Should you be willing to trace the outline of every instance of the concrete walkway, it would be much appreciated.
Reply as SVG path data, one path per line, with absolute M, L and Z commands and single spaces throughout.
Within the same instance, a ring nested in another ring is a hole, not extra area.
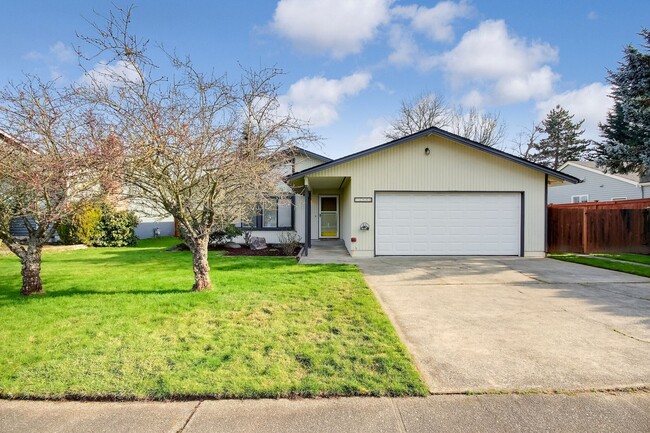
M 308 250 L 308 256 L 304 256 L 300 258 L 300 264 L 354 264 L 358 261 L 351 257 L 346 248 L 342 240 L 336 239 L 330 240 L 312 240 L 312 246 Z
M 650 392 L 628 393 L 591 393 L 572 395 L 442 395 L 425 398 L 368 398 L 194 401 L 169 403 L 147 402 L 108 403 L 70 402 L 0 401 L 0 432 L 7 433 L 49 432 L 74 433 L 168 432 L 172 433 L 237 432 L 373 432 L 529 432 L 650 432 Z

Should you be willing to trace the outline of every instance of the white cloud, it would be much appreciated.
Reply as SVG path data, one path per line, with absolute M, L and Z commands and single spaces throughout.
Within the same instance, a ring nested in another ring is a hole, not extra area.
M 57 41 L 54 45 L 49 48 L 49 52 L 58 62 L 65 63 L 73 61 L 76 58 L 76 54 L 73 49 L 66 45 L 61 41 Z
M 364 44 L 373 39 L 379 26 L 389 21 L 389 6 L 393 0 L 357 0 L 353 1 L 345 0 L 280 0 L 277 6 L 271 26 L 279 33 L 292 41 L 300 48 L 328 53 L 337 58 L 342 58 L 348 55 L 360 52 Z
M 410 34 L 401 26 L 397 25 L 393 25 L 390 29 L 389 34 L 389 44 L 393 50 L 388 59 L 390 63 L 398 65 L 409 65 L 413 64 L 420 53 L 417 45 Z
M 480 91 L 474 89 L 467 93 L 462 100 L 462 105 L 466 107 L 480 107 L 484 106 L 486 102 L 485 97 Z
M 103 61 L 96 64 L 93 69 L 85 73 L 78 81 L 82 85 L 88 85 L 97 84 L 101 86 L 105 86 L 110 89 L 116 86 L 124 80 L 131 81 L 138 81 L 139 77 L 136 71 L 124 61 L 118 61 L 113 64 L 109 64 Z
M 386 119 L 380 118 L 369 122 L 371 128 L 369 132 L 358 137 L 355 141 L 355 145 L 357 149 L 365 149 L 379 145 L 389 141 L 386 137 L 386 131 L 388 131 L 390 127 L 389 123 Z
M 354 96 L 369 86 L 371 74 L 364 72 L 359 72 L 339 79 L 327 79 L 323 77 L 310 77 L 304 78 L 291 85 L 287 93 L 280 98 L 280 102 L 286 109 L 290 109 L 295 117 L 310 122 L 310 126 L 317 127 L 326 126 L 338 119 L 337 107 L 346 96 Z
M 66 45 L 61 41 L 57 41 L 54 45 L 50 46 L 47 55 L 39 51 L 31 51 L 23 55 L 23 59 L 31 61 L 43 61 L 49 63 L 69 63 L 76 59 L 76 54 L 73 49 Z
M 606 114 L 613 104 L 612 99 L 608 97 L 611 91 L 611 86 L 599 82 L 595 82 L 575 90 L 573 90 L 558 94 L 536 104 L 538 115 L 538 120 L 543 120 L 546 116 L 548 112 L 556 106 L 560 105 L 574 115 L 574 121 L 585 120 L 583 127 L 585 131 L 584 137 L 591 139 L 599 139 L 599 132 L 598 123 L 606 120 Z
M 443 1 L 430 8 L 415 5 L 403 6 L 392 9 L 393 14 L 399 17 L 409 18 L 414 29 L 428 36 L 431 40 L 441 42 L 448 42 L 454 40 L 454 32 L 452 24 L 456 19 L 469 17 L 473 12 L 473 8 L 466 1 L 462 0 L 460 2 L 448 1 Z
M 560 77 L 546 64 L 558 61 L 558 51 L 547 43 L 539 42 L 529 42 L 525 39 L 510 35 L 503 20 L 488 20 L 483 22 L 476 28 L 465 33 L 456 47 L 441 56 L 440 61 L 449 78 L 456 84 L 471 82 L 482 87 L 483 98 L 494 103 L 509 103 L 522 102 L 532 98 L 537 99 L 547 97 L 551 94 L 554 82 Z
M 598 15 L 596 11 L 591 11 L 587 14 L 587 18 L 590 20 L 594 20 L 598 19 Z
M 405 29 L 403 26 L 395 24 L 391 28 L 389 32 L 389 44 L 393 51 L 391 53 L 388 58 L 389 63 L 398 66 L 414 66 L 419 70 L 424 72 L 429 70 L 437 64 L 438 60 L 434 57 L 422 51 L 414 39 L 412 33 Z
M 536 99 L 546 97 L 553 93 L 553 83 L 560 77 L 548 66 L 542 66 L 542 67 L 524 74 L 500 78 L 497 82 L 495 87 L 496 93 L 502 101 L 509 102 L 513 102 L 531 99 Z
M 30 61 L 38 61 L 45 60 L 45 56 L 40 52 L 36 51 L 30 51 L 28 52 L 21 57 L 24 59 Z

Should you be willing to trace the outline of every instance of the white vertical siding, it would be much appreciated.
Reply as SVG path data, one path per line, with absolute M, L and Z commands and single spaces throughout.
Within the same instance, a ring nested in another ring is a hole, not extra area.
M 301 242 L 305 242 L 305 197 L 302 195 L 295 195 L 294 220 L 294 229 L 301 238 Z
M 357 242 L 350 246 L 351 254 L 361 256 L 374 256 L 374 203 L 354 203 L 354 197 L 374 197 L 376 191 L 477 191 L 524 192 L 524 250 L 527 255 L 543 255 L 545 246 L 544 231 L 546 206 L 545 201 L 545 177 L 543 173 L 491 154 L 436 136 L 431 136 L 418 139 L 338 165 L 310 175 L 309 177 L 326 177 L 331 176 L 350 177 L 350 236 L 357 237 Z M 359 225 L 363 222 L 369 223 L 370 231 L 359 231 Z M 424 155 L 427 146 L 430 150 L 430 155 Z

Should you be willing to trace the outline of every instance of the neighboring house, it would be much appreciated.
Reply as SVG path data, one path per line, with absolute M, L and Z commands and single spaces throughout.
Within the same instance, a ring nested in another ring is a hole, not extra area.
M 285 184 L 281 184 L 283 195 L 275 199 L 275 206 L 267 206 L 259 209 L 259 213 L 251 217 L 251 220 L 237 225 L 251 231 L 254 236 L 265 237 L 268 243 L 279 243 L 280 234 L 290 231 L 297 231 L 301 234 L 304 230 L 304 203 L 302 195 L 294 195 L 293 190 Z M 172 216 L 152 210 L 143 204 L 132 202 L 126 203 L 120 202 L 116 204 L 119 208 L 127 208 L 135 212 L 141 220 L 135 231 L 136 236 L 141 239 L 150 238 L 157 236 L 175 236 L 175 222 Z M 291 160 L 286 172 L 287 175 L 330 161 L 331 159 L 298 147 L 296 154 Z M 13 236 L 27 237 L 27 230 L 22 220 L 14 219 L 11 223 L 10 229 Z M 0 145 L 22 146 L 22 144 L 9 135 L 0 130 Z M 243 242 L 243 238 L 237 239 L 237 241 Z
M 162 216 L 157 215 L 154 211 L 149 211 L 143 206 L 132 203 L 128 203 L 128 209 L 136 213 L 140 221 L 138 225 L 135 229 L 135 234 L 139 239 L 143 239 L 161 236 L 166 236 L 173 237 L 175 234 L 175 226 L 173 217 L 168 215 Z
M 296 216 L 305 215 L 301 228 L 296 224 L 295 229 L 305 239 L 342 239 L 351 256 L 368 257 L 386 255 L 489 255 L 544 256 L 546 241 L 546 199 L 548 185 L 579 182 L 577 178 L 539 165 L 437 128 L 429 129 L 341 158 L 299 171 L 289 177 L 289 182 L 297 192 L 307 197 L 305 210 L 296 210 Z
M 592 161 L 570 161 L 560 167 L 558 170 L 581 180 L 577 184 L 554 187 L 549 190 L 548 199 L 548 204 L 578 203 L 583 202 L 628 200 L 633 199 L 650 198 L 650 176 L 640 176 L 636 174 L 618 174 L 606 173 Z
M 10 221 L 10 227 L 9 231 L 12 236 L 19 238 L 26 238 L 28 235 L 27 227 L 22 219 L 15 218 Z M 29 151 L 27 147 L 10 135 L 4 131 L 0 130 L 0 146 L 12 146 L 19 149 L 23 149 L 25 151 Z

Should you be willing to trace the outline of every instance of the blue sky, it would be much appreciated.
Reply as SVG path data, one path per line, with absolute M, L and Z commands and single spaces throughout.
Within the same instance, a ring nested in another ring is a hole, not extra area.
M 607 1 L 477 1 L 304 0 L 258 1 L 141 1 L 135 3 L 134 31 L 183 55 L 190 55 L 198 69 L 230 74 L 234 79 L 239 73 L 239 63 L 253 67 L 277 66 L 283 69 L 281 100 L 297 115 L 309 120 L 314 131 L 323 138 L 321 145 L 311 149 L 334 158 L 384 142 L 383 132 L 403 99 L 410 99 L 427 90 L 443 96 L 449 103 L 499 113 L 507 128 L 506 148 L 519 132 L 539 120 L 558 102 L 585 122 L 588 138 L 597 138 L 597 122 L 603 120 L 610 104 L 605 70 L 617 67 L 625 44 L 640 45 L 640 28 L 650 25 L 650 4 L 647 0 Z M 3 4 L 3 24 L 0 28 L 3 64 L 0 73 L 0 83 L 21 79 L 22 73 L 37 73 L 47 78 L 58 77 L 63 83 L 80 79 L 72 46 L 78 44 L 75 32 L 88 33 L 94 10 L 105 14 L 113 3 L 127 6 L 131 2 L 73 1 L 25 1 Z

